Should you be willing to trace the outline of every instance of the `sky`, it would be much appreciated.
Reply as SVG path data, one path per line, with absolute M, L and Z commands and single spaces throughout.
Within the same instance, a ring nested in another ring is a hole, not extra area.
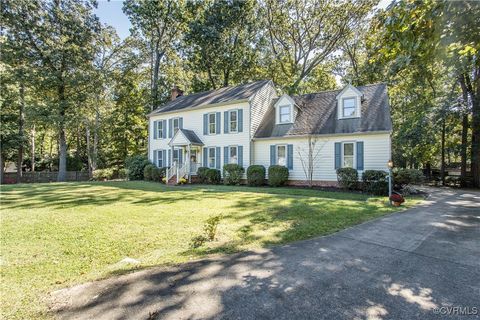
M 103 0 L 98 0 L 98 8 L 94 11 L 100 20 L 103 24 L 107 24 L 113 26 L 116 30 L 118 35 L 122 40 L 126 38 L 129 34 L 129 29 L 131 26 L 131 24 L 127 17 L 122 10 L 122 0 L 113 0 L 109 1 Z M 383 9 L 387 7 L 393 0 L 380 0 L 378 7 Z

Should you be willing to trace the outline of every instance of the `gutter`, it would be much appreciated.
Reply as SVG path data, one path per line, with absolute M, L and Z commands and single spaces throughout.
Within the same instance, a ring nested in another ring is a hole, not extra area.
M 271 140 L 286 139 L 306 138 L 311 137 L 330 137 L 330 136 L 334 137 L 343 136 L 364 135 L 386 134 L 390 134 L 392 133 L 391 129 L 390 131 L 372 131 L 360 132 L 348 133 L 326 134 L 304 134 L 300 135 L 278 136 L 266 137 L 256 138 L 252 138 L 253 141 Z
M 250 98 L 246 98 L 248 99 L 231 100 L 229 101 L 212 104 L 196 106 L 196 107 L 185 108 L 174 110 L 162 112 L 163 111 L 153 111 L 146 116 L 149 118 L 158 115 L 168 114 L 181 112 L 201 109 L 214 107 L 228 105 L 246 102 L 248 102 Z

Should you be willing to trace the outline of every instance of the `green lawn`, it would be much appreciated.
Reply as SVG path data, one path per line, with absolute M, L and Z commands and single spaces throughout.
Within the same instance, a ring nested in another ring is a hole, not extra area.
M 44 298 L 49 291 L 79 283 L 120 273 L 130 269 L 183 262 L 213 253 L 227 253 L 294 241 L 330 233 L 394 211 L 398 209 L 386 205 L 386 198 L 370 197 L 364 195 L 299 189 L 203 186 L 168 187 L 156 183 L 138 182 L 107 182 L 103 183 L 65 183 L 1 186 L 1 308 L 4 318 L 48 318 Z M 192 237 L 201 234 L 205 220 L 214 215 L 222 215 L 216 240 L 196 249 L 190 249 L 189 244 Z M 137 266 L 119 263 L 127 256 L 141 261 Z M 421 200 L 407 201 L 407 206 L 416 204 Z

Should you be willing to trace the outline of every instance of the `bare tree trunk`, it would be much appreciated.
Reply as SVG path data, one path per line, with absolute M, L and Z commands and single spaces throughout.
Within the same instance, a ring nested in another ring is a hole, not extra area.
M 35 124 L 33 124 L 31 132 L 31 171 L 34 172 L 35 172 L 35 137 L 36 131 Z
M 443 115 L 442 124 L 441 146 L 441 177 L 442 185 L 445 185 L 445 142 L 446 126 L 445 115 Z
M 57 181 L 62 182 L 66 181 L 66 176 L 67 146 L 66 139 L 65 118 L 66 114 L 65 113 L 66 109 L 65 102 L 66 104 L 65 95 L 65 89 L 63 84 L 59 86 L 58 93 L 60 108 L 59 134 L 59 164 Z
M 4 172 L 4 166 L 3 155 L 0 151 L 0 184 L 4 183 L 3 182 Z
M 467 161 L 467 151 L 468 127 L 469 123 L 468 122 L 468 113 L 464 113 L 462 117 L 462 126 L 461 159 L 461 187 L 465 187 L 466 185 L 466 181 Z
M 18 148 L 17 167 L 17 183 L 21 183 L 22 173 L 23 154 L 24 132 L 24 125 L 25 117 L 24 113 L 25 107 L 25 89 L 24 84 L 22 79 L 20 82 L 19 95 L 20 95 L 19 118 L 19 125 L 18 132 L 20 140 Z
M 473 183 L 474 187 L 479 188 L 480 186 L 480 92 L 478 92 L 478 97 L 474 97 L 472 94 L 472 150 L 471 169 L 473 177 Z
M 97 169 L 98 151 L 99 133 L 98 135 L 99 125 L 99 112 L 97 109 L 95 114 L 94 131 L 93 144 L 92 163 L 92 171 L 94 171 Z
M 91 179 L 93 175 L 92 164 L 91 148 L 90 141 L 90 130 L 88 122 L 85 122 L 86 136 L 86 141 L 87 147 L 86 145 L 87 152 L 88 166 L 88 170 L 89 176 Z

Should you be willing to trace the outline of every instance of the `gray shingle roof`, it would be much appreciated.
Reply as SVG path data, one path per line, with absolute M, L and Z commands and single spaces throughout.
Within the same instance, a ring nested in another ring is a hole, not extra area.
M 150 113 L 150 115 L 153 115 L 165 112 L 169 112 L 184 109 L 188 109 L 201 106 L 221 103 L 238 100 L 248 99 L 271 80 L 262 80 L 233 87 L 226 87 L 214 90 L 197 93 L 178 97 L 174 100 L 167 103 L 166 104 Z
M 192 144 L 203 145 L 203 143 L 194 131 L 186 129 L 179 129 Z
M 361 114 L 361 118 L 345 119 L 337 119 L 337 102 L 336 97 L 341 90 L 328 91 L 292 97 L 300 109 L 293 124 L 287 124 L 275 125 L 275 111 L 273 106 L 275 101 L 272 102 L 259 127 L 254 138 L 280 137 L 313 134 L 334 134 L 357 133 L 377 131 L 390 131 L 392 128 L 386 84 L 375 84 L 357 87 L 363 94 Z

